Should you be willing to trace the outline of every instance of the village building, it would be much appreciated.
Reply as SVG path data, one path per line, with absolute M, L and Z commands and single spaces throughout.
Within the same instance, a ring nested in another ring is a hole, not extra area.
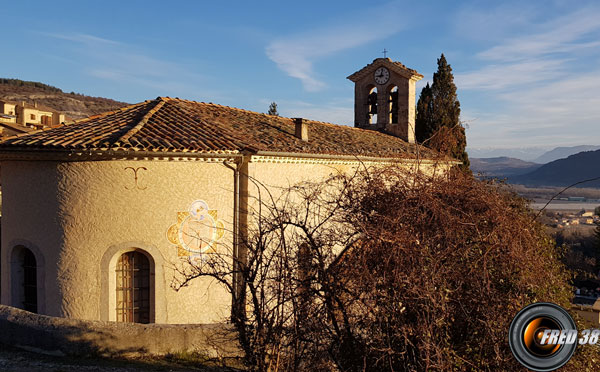
M 0 100 L 0 135 L 3 137 L 8 137 L 23 133 L 27 133 L 37 129 L 53 127 L 57 126 L 65 122 L 65 115 L 51 108 L 35 103 L 32 105 L 23 101 L 19 102 L 15 102 L 4 100 Z
M 387 58 L 379 58 L 348 78 L 356 83 L 356 127 L 268 115 L 215 104 L 161 97 L 63 125 L 9 138 L 0 143 L 2 195 L 2 228 L 0 261 L 1 303 L 52 316 L 82 319 L 147 323 L 209 323 L 226 321 L 231 315 L 232 299 L 225 289 L 213 280 L 201 277 L 177 292 L 170 287 L 174 265 L 182 258 L 200 259 L 207 254 L 219 254 L 232 247 L 235 253 L 235 238 L 248 227 L 248 200 L 257 197 L 254 181 L 273 188 L 290 186 L 304 180 L 318 180 L 336 172 L 347 172 L 359 166 L 389 165 L 443 172 L 457 163 L 414 143 L 414 82 L 423 76 Z
M 576 295 L 571 306 L 571 310 L 580 316 L 580 317 L 594 326 L 600 325 L 600 299 L 592 296 L 584 296 Z

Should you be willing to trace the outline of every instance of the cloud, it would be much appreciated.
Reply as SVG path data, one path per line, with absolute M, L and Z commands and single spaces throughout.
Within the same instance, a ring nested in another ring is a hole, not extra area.
M 92 35 L 77 33 L 70 34 L 52 33 L 42 33 L 47 37 L 70 42 L 76 53 L 80 58 L 83 71 L 88 75 L 120 84 L 127 84 L 152 88 L 162 94 L 166 93 L 179 95 L 187 93 L 197 94 L 198 90 L 192 88 L 194 82 L 200 81 L 203 77 L 190 71 L 184 66 L 174 62 L 153 57 L 147 53 L 132 45 Z
M 480 69 L 475 71 L 455 74 L 455 79 L 458 85 L 461 89 L 480 90 L 500 90 L 510 88 L 515 88 L 517 81 L 520 88 L 523 85 L 547 80 L 555 78 L 564 70 L 565 63 L 569 61 L 566 59 L 547 60 L 543 59 L 532 59 L 509 64 L 495 64 L 487 65 Z
M 92 45 L 100 43 L 104 44 L 113 45 L 123 45 L 119 42 L 87 34 L 77 33 L 69 34 L 55 33 L 51 33 L 41 32 L 40 34 L 57 39 L 65 40 L 70 41 Z
M 588 7 L 554 17 L 541 23 L 532 23 L 475 55 L 481 63 L 478 69 L 456 73 L 455 78 L 460 91 L 477 95 L 478 100 L 487 99 L 491 107 L 487 113 L 468 111 L 468 103 L 463 102 L 463 117 L 477 118 L 467 132 L 469 141 L 477 145 L 505 146 L 507 142 L 520 146 L 585 144 L 600 137 L 600 129 L 598 121 L 600 117 L 600 70 L 597 66 L 597 61 L 600 57 L 600 21 L 600 7 Z
M 564 126 L 572 123 L 576 126 L 583 124 L 593 125 L 594 129 L 598 128 L 598 121 L 600 117 L 600 94 L 596 91 L 600 85 L 600 68 L 575 76 L 571 76 L 567 79 L 560 79 L 542 86 L 525 90 L 517 96 L 508 93 L 500 94 L 499 97 L 524 114 L 528 113 L 528 121 L 534 125 L 542 125 L 546 128 Z
M 360 46 L 375 40 L 383 39 L 400 31 L 407 23 L 406 12 L 401 12 L 404 8 L 397 2 L 392 2 L 362 12 L 348 16 L 336 23 L 323 27 L 314 29 L 308 32 L 282 37 L 272 41 L 266 48 L 265 53 L 279 68 L 290 76 L 301 80 L 304 87 L 307 91 L 318 91 L 326 85 L 317 77 L 312 67 L 316 61 L 344 50 Z M 377 19 L 377 22 L 365 22 L 364 19 Z
M 600 94 L 595 93 L 600 83 L 600 69 L 596 69 L 580 75 L 558 80 L 535 87 L 509 92 L 500 92 L 495 95 L 499 109 L 483 112 L 464 109 L 460 117 L 469 123 L 467 134 L 469 143 L 478 146 L 506 146 L 508 142 L 512 146 L 529 146 L 542 145 L 546 146 L 594 144 L 600 136 L 600 128 L 598 121 L 600 117 Z
M 551 81 L 571 73 L 569 64 L 573 62 L 583 52 L 596 53 L 600 43 L 597 39 L 600 28 L 600 24 L 597 20 L 600 16 L 600 8 L 587 8 L 556 18 L 539 25 L 532 26 L 537 32 L 524 32 L 477 54 L 478 58 L 489 63 L 478 70 L 456 74 L 457 81 L 461 83 L 461 88 L 476 90 L 501 90 L 514 86 L 516 79 L 520 85 L 546 81 Z
M 522 29 L 533 23 L 535 16 L 539 14 L 539 6 L 532 3 L 522 2 L 516 7 L 510 3 L 498 2 L 496 6 L 489 6 L 492 4 L 488 4 L 483 8 L 477 8 L 475 4 L 467 5 L 457 11 L 457 13 L 454 17 L 454 31 L 462 38 L 472 40 L 488 42 L 501 40 L 516 29 Z
M 570 53 L 575 51 L 597 47 L 599 43 L 594 40 L 590 42 L 585 40 L 586 36 L 600 28 L 600 23 L 598 22 L 599 10 L 595 8 L 586 8 L 554 19 L 539 26 L 541 31 L 530 35 L 513 38 L 501 44 L 479 53 L 478 57 L 489 60 L 510 61 L 521 60 L 539 56 L 552 55 L 562 53 Z

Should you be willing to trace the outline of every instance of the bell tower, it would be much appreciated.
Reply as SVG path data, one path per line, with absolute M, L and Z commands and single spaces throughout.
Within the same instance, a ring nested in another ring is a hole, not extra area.
M 393 61 L 389 58 L 377 58 L 370 64 L 346 78 L 355 83 L 355 127 L 378 130 L 397 136 L 410 143 L 415 143 L 415 83 L 424 77 L 416 71 L 405 67 L 402 63 Z

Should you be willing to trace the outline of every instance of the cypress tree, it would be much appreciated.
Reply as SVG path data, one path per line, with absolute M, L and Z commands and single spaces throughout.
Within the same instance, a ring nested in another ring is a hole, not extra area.
M 419 143 L 423 143 L 424 141 L 432 136 L 434 132 L 432 126 L 428 123 L 432 122 L 431 114 L 432 112 L 432 100 L 433 102 L 432 91 L 428 82 L 427 85 L 422 90 L 417 105 L 417 113 L 415 123 L 415 133 L 416 139 Z
M 416 127 L 416 136 L 418 141 L 463 162 L 462 169 L 468 170 L 470 164 L 466 150 L 466 136 L 464 127 L 460 124 L 460 104 L 458 100 L 451 66 L 446 61 L 444 54 L 437 60 L 438 70 L 434 73 L 431 88 L 428 83 L 422 90 L 417 106 Z M 441 133 L 445 136 L 442 140 L 434 140 L 435 136 Z

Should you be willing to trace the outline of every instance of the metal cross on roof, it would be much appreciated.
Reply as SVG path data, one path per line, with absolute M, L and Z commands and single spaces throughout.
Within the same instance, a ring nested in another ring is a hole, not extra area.
M 384 54 L 384 58 L 388 57 L 387 56 L 387 52 L 389 52 L 384 48 L 385 49 L 381 52 Z

